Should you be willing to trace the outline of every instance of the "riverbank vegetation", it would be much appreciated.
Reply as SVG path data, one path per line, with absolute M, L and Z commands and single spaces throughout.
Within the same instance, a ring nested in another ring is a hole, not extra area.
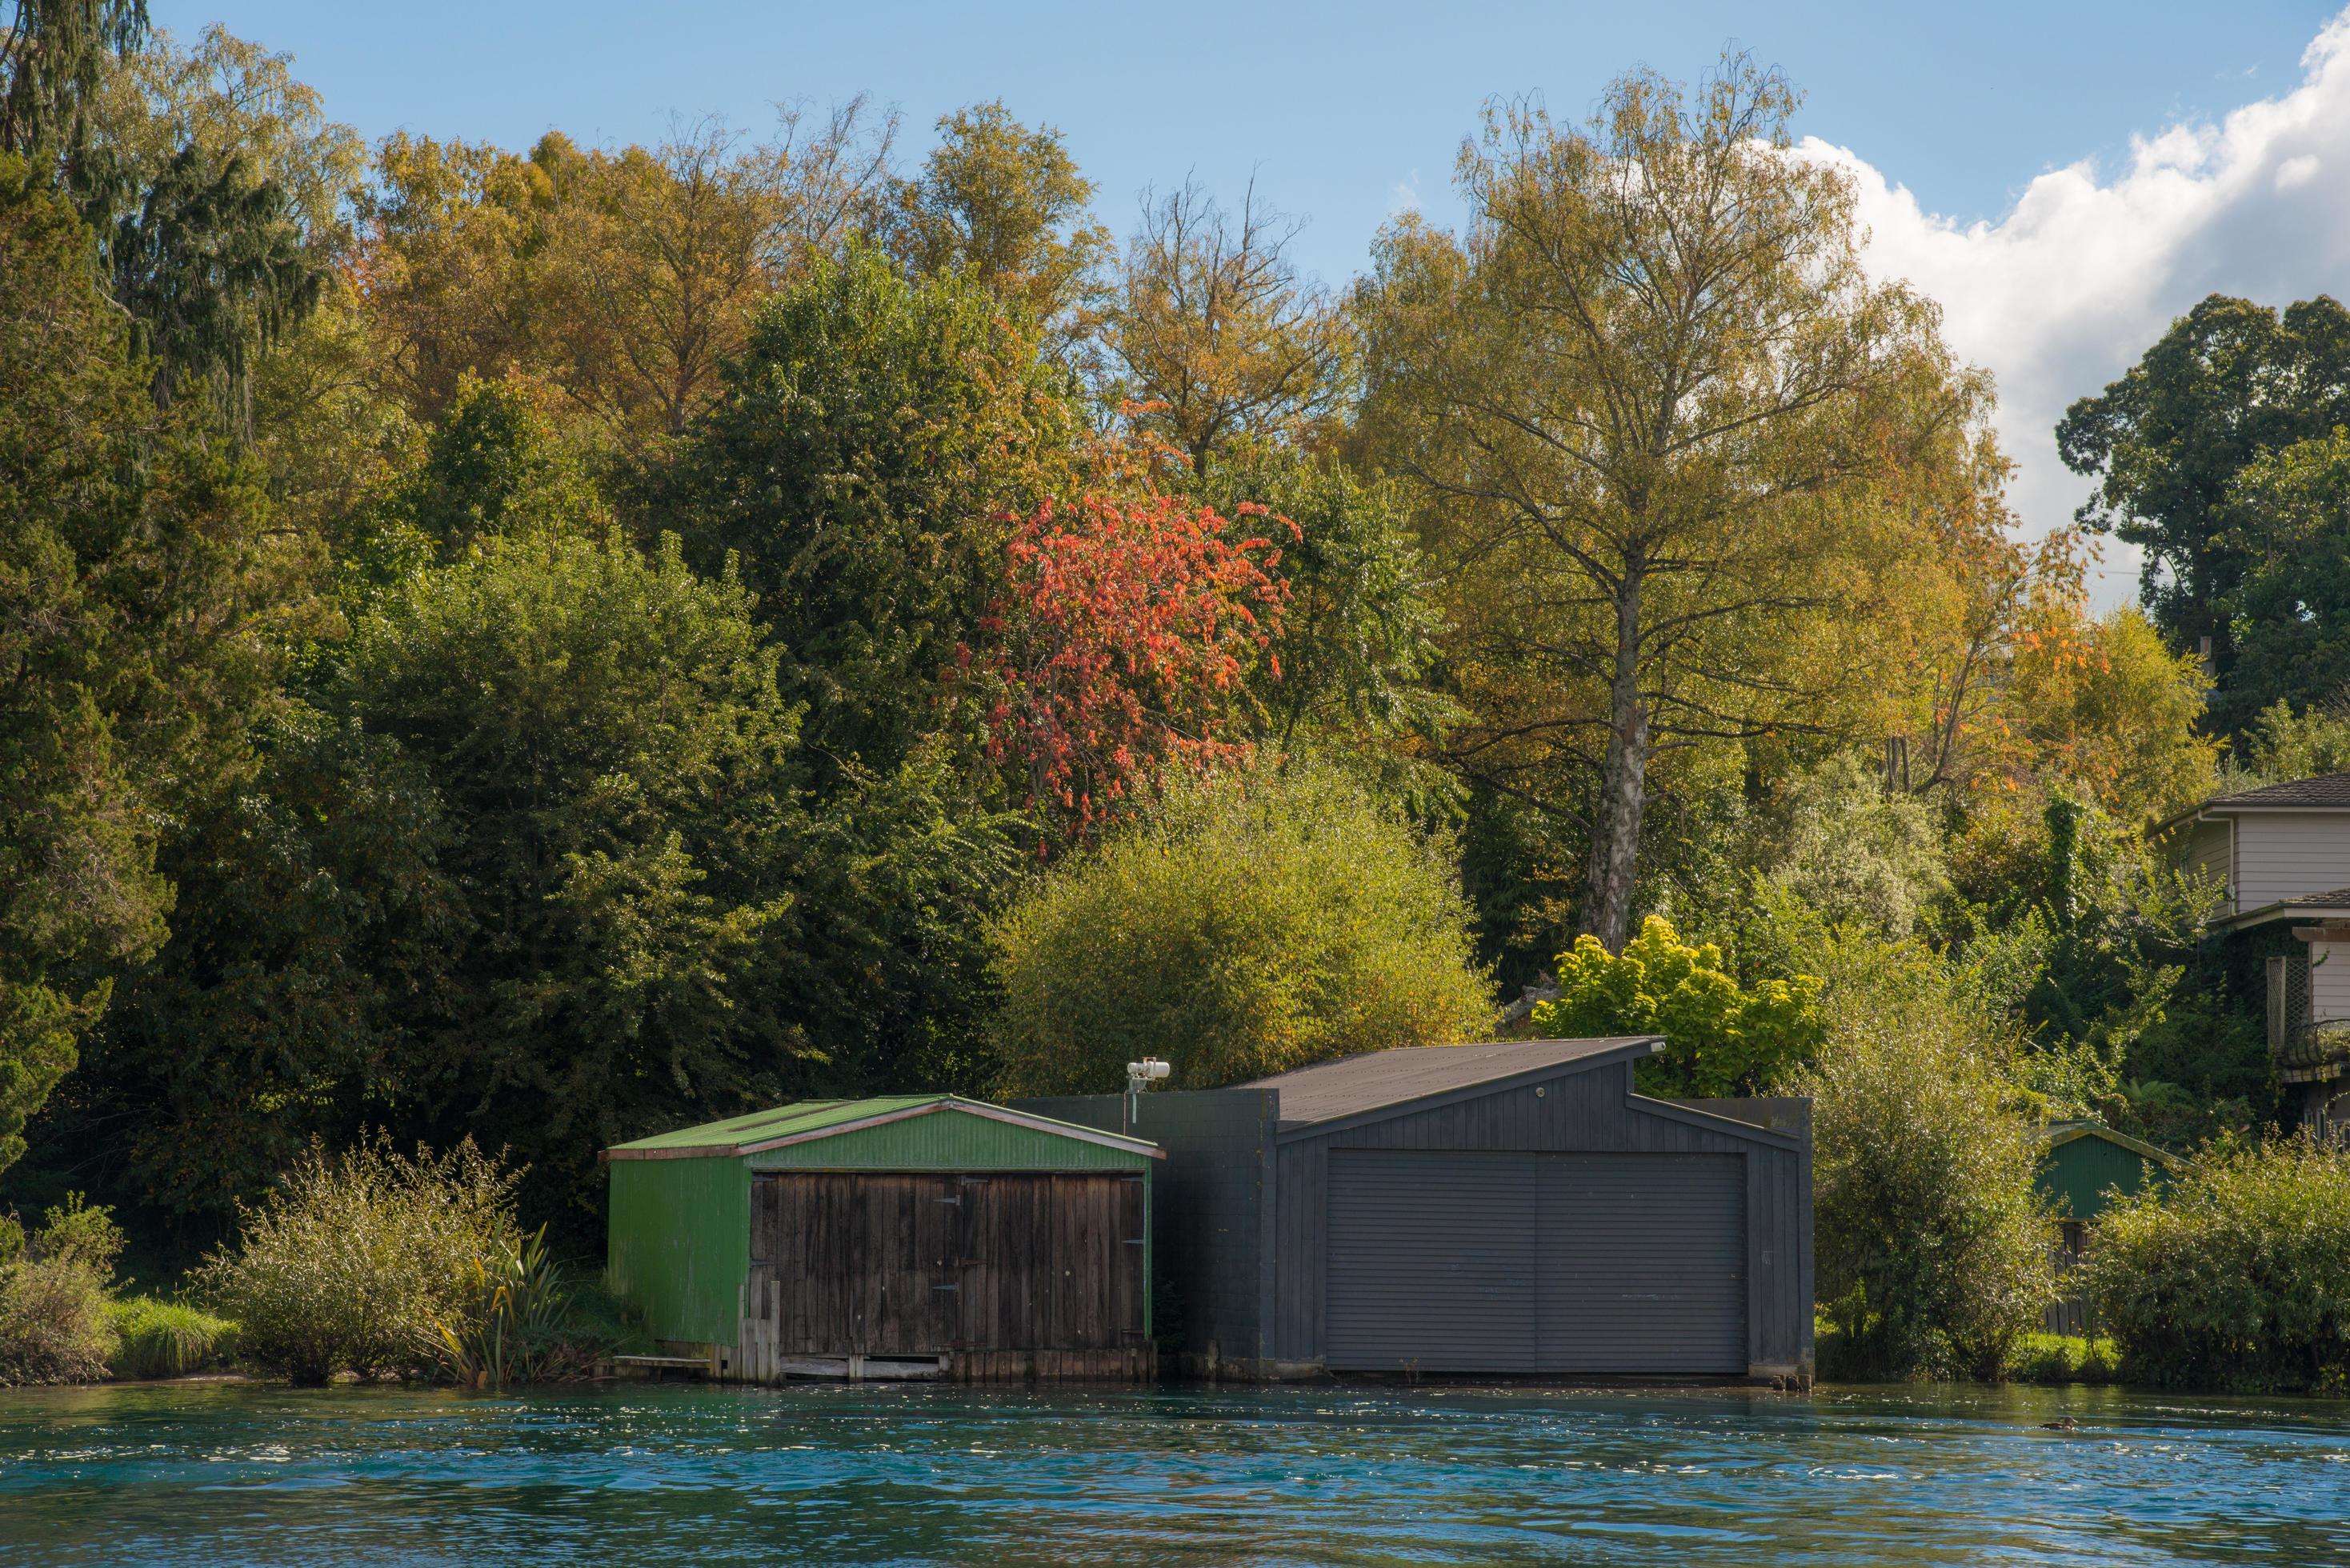
M 359 1370 L 484 1380 L 564 1364 L 564 1314 L 593 1316 L 603 1146 L 804 1095 L 1112 1089 L 1135 1054 L 1171 1055 L 1178 1086 L 1207 1087 L 1339 1052 L 1482 1033 L 1505 1000 L 1553 992 L 1534 1027 L 1672 1035 L 1650 1088 L 1815 1096 L 1823 1306 L 1868 1376 L 1999 1372 L 2052 1289 L 2030 1178 L 2036 1125 L 2094 1117 L 2179 1152 L 2257 1147 L 2281 1114 L 2257 983 L 2198 940 L 2213 890 L 2176 872 L 2150 830 L 2215 788 L 2350 766 L 2336 594 L 2309 574 L 2341 545 L 2342 307 L 2209 300 L 2063 424 L 2065 458 L 2099 486 L 2078 523 L 2009 513 L 1988 379 L 1950 351 L 1933 302 L 1863 269 L 1847 182 L 1793 143 L 1794 88 L 1742 55 L 1694 86 L 1629 73 L 1583 125 L 1498 101 L 1460 150 L 1461 232 L 1399 216 L 1343 286 L 1299 271 L 1291 218 L 1194 184 L 1149 193 L 1122 245 L 1066 139 L 994 102 L 948 115 L 915 160 L 893 114 L 860 99 L 753 131 L 691 124 L 659 146 L 495 148 L 401 133 L 369 148 L 261 44 L 151 32 L 140 0 L 14 8 L 0 128 L 0 1198 L 42 1220 L 0 1264 L 9 1377 L 175 1365 L 235 1355 L 305 1381 Z M 2216 1366 L 2145 1336 L 2180 1299 L 2128 1284 L 2107 1279 L 2126 1356 L 2161 1377 Z M 2194 1184 L 2116 1221 L 2115 1251 L 2162 1280 L 2168 1237 L 2203 1226 Z M 2095 609 L 2084 585 L 2104 533 L 2149 551 L 2141 607 Z M 107 1317 L 111 1239 L 140 1278 L 198 1286 Z
M 2350 1389 L 2350 1160 L 2305 1137 L 2282 1142 L 2209 1149 L 2165 1191 L 2126 1198 L 2103 1219 L 2090 1287 L 2121 1350 L 2123 1372 L 2133 1381 L 2178 1387 L 2339 1394 Z

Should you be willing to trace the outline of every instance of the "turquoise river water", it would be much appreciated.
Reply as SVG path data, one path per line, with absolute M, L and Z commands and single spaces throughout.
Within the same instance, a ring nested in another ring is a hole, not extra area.
M 1981 1564 L 2350 1563 L 2350 1404 L 2160 1397 L 2101 1390 L 1825 1389 L 1810 1401 L 1746 1394 L 1617 1395 L 1414 1388 L 1091 1390 L 1038 1393 L 861 1386 L 762 1390 L 644 1386 L 501 1397 L 382 1388 L 303 1392 L 256 1385 L 176 1384 L 0 1393 L 0 1562 L 11 1564 L 437 1563 L 1211 1563 Z M 2064 1414 L 2080 1423 L 2069 1433 L 2039 1425 Z

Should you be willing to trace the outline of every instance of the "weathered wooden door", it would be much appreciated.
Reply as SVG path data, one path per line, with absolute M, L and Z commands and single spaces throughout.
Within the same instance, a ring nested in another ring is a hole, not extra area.
M 1141 1344 L 1144 1330 L 1145 1228 L 1144 1179 L 1125 1174 L 1018 1174 L 962 1177 L 968 1230 L 961 1266 L 962 1348 L 1083 1350 L 1113 1349 Z
M 753 1317 L 773 1321 L 775 1345 L 785 1355 L 933 1355 L 951 1345 L 957 1332 L 961 1198 L 955 1177 L 913 1173 L 793 1173 L 760 1174 L 754 1181 L 749 1304 Z
M 929 1355 L 951 1349 L 1088 1350 L 1135 1346 L 1144 1340 L 1145 1212 L 1143 1178 L 1116 1173 L 1011 1173 L 988 1175 L 778 1172 L 754 1178 L 747 1316 L 757 1324 L 757 1337 L 785 1355 Z

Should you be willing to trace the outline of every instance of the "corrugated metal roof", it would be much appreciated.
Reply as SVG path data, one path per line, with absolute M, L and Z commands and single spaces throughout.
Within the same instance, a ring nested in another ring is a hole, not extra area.
M 2350 807 L 2350 773 L 2338 773 L 2304 779 L 2293 780 L 2215 797 L 2207 803 L 2204 809 L 2230 806 L 2327 807 Z
M 769 1138 L 819 1131 L 837 1125 L 942 1101 L 951 1096 L 931 1095 L 795 1102 L 735 1117 L 651 1136 L 616 1146 L 616 1151 L 690 1147 L 732 1147 Z
M 1102 1143 L 1157 1156 L 1161 1152 L 1151 1143 L 949 1095 L 920 1095 L 796 1102 L 744 1116 L 660 1134 L 615 1146 L 605 1153 L 619 1159 L 741 1156 L 829 1135 L 941 1111 L 951 1111 L 1006 1122 L 1084 1141 Z
M 2091 1121 L 2074 1120 L 2049 1124 L 2038 1129 L 2036 1136 L 2041 1143 L 2051 1150 L 2083 1138 L 2095 1138 L 2172 1168 L 2186 1164 L 2182 1158 L 2146 1141 Z
M 1284 1131 L 1544 1069 L 1589 1063 L 1614 1054 L 1643 1054 L 1663 1044 L 1653 1035 L 1568 1040 L 1508 1041 L 1443 1046 L 1399 1048 L 1366 1054 L 1305 1067 L 1237 1086 L 1278 1091 L 1280 1129 Z

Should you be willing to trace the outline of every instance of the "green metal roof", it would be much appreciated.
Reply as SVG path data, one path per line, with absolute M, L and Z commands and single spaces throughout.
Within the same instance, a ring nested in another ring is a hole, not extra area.
M 2076 1120 L 2050 1124 L 2039 1129 L 2037 1136 L 2043 1146 L 2053 1149 L 2085 1137 L 2095 1138 L 2175 1169 L 2185 1163 L 2180 1158 L 2145 1141 L 2093 1122 Z
M 1053 1134 L 1164 1158 L 1155 1144 L 949 1095 L 920 1095 L 796 1102 L 754 1113 L 619 1144 L 605 1151 L 608 1158 L 631 1159 L 740 1156 L 788 1144 L 942 1111 L 955 1111 Z

